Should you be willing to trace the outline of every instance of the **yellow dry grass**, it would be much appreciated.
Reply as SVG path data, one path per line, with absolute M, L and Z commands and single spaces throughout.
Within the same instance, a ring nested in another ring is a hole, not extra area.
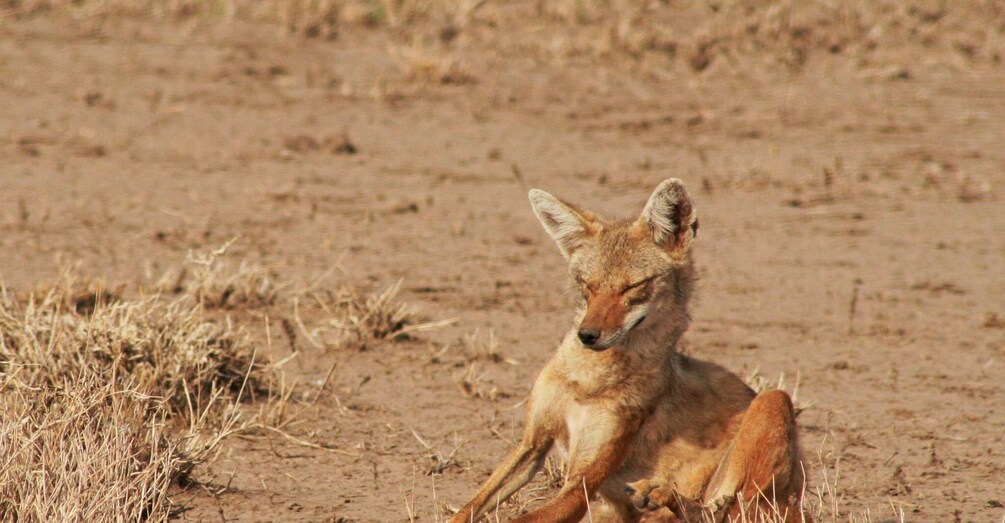
M 0 521 L 109 521 L 166 520 L 174 509 L 168 494 L 171 485 L 188 478 L 196 466 L 214 458 L 222 439 L 240 428 L 238 402 L 249 390 L 269 388 L 275 376 L 270 368 L 255 363 L 255 347 L 227 322 L 209 319 L 198 302 L 187 295 L 171 298 L 161 294 L 143 295 L 128 299 L 65 275 L 55 287 L 21 296 L 0 287 L 0 449 Z

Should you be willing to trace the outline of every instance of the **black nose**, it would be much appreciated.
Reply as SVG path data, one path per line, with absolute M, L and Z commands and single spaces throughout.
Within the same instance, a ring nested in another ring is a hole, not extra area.
M 588 346 L 592 345 L 597 342 L 600 336 L 600 331 L 595 329 L 580 329 L 578 332 L 578 337 L 583 344 Z

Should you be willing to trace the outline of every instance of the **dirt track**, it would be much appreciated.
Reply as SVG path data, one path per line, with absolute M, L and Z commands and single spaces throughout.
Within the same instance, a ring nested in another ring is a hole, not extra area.
M 319 350 L 300 337 L 289 371 L 306 391 L 315 391 L 333 362 L 338 362 L 329 391 L 292 431 L 297 437 L 352 453 L 334 453 L 277 439 L 236 439 L 203 477 L 231 489 L 215 497 L 198 488 L 179 493 L 189 520 L 407 521 L 406 502 L 429 522 L 441 502 L 458 507 L 503 455 L 521 424 L 518 404 L 570 321 L 573 301 L 560 255 L 534 219 L 525 189 L 539 187 L 608 215 L 635 214 L 660 179 L 680 176 L 694 191 L 702 224 L 696 248 L 702 278 L 688 350 L 738 372 L 799 383 L 800 423 L 814 487 L 836 483 L 842 515 L 886 520 L 902 509 L 907 521 L 999 521 L 1005 512 L 1005 414 L 1001 408 L 1005 352 L 1005 71 L 994 47 L 957 47 L 957 27 L 932 23 L 936 44 L 891 41 L 873 52 L 850 45 L 837 52 L 808 43 L 796 68 L 737 48 L 702 67 L 694 54 L 669 61 L 575 50 L 595 32 L 536 15 L 531 4 L 489 5 L 444 53 L 458 62 L 426 79 L 415 49 L 389 31 L 347 24 L 334 41 L 279 36 L 269 24 L 236 21 L 225 24 L 111 18 L 99 28 L 54 16 L 6 20 L 0 27 L 0 249 L 0 276 L 12 288 L 29 288 L 68 262 L 112 282 L 147 282 L 184 260 L 186 251 L 211 249 L 239 235 L 229 255 L 263 262 L 285 282 L 309 282 L 335 266 L 333 277 L 376 289 L 404 278 L 403 296 L 429 320 L 457 318 L 457 322 L 407 341 L 376 344 L 361 351 Z M 475 361 L 487 398 L 468 398 L 458 384 L 472 360 L 460 339 L 477 328 L 482 339 L 494 331 L 507 362 Z M 238 311 L 236 320 L 262 331 L 265 311 Z M 983 11 L 961 7 L 945 20 L 980 22 Z M 456 452 L 441 471 L 415 434 L 443 456 Z M 267 311 L 275 331 L 289 309 Z M 986 20 L 1001 41 L 1005 25 L 999 18 Z

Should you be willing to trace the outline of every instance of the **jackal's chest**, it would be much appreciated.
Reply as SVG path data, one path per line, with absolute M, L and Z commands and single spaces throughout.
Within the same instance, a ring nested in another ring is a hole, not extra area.
M 622 444 L 626 447 L 615 453 L 623 458 L 619 464 L 603 483 L 600 490 L 609 500 L 623 496 L 624 490 L 629 483 L 658 476 L 676 485 L 682 494 L 697 496 L 721 459 L 723 450 L 722 446 L 709 446 L 684 436 L 674 429 L 674 423 L 667 419 L 665 413 L 657 410 L 642 425 L 639 431 Z M 623 417 L 614 412 L 589 404 L 569 402 L 564 413 L 564 431 L 557 435 L 555 450 L 562 459 L 582 464 L 605 458 L 609 454 L 604 448 L 622 430 Z
M 583 441 L 587 442 L 598 439 L 603 434 L 598 434 L 603 428 L 604 423 L 597 425 L 598 420 L 605 420 L 608 416 L 596 408 L 573 401 L 569 401 L 565 410 L 563 422 L 564 430 L 557 435 L 556 442 L 556 449 L 562 458 L 566 459 L 580 448 Z
M 619 470 L 627 468 L 636 469 L 640 464 L 634 456 L 645 454 L 642 450 L 651 446 L 646 442 L 661 439 L 661 435 L 637 434 L 625 441 L 618 436 L 625 433 L 625 423 L 629 423 L 624 414 L 605 408 L 605 404 L 583 403 L 569 401 L 565 404 L 562 428 L 555 437 L 555 449 L 563 459 L 572 459 L 580 463 L 591 463 L 599 459 L 610 459 L 609 456 L 630 457 Z M 617 449 L 609 448 L 613 445 L 621 447 Z

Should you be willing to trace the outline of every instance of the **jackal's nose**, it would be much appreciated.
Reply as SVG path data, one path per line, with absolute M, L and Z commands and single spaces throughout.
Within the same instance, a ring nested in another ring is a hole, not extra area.
M 584 345 L 588 346 L 592 345 L 597 342 L 600 336 L 600 331 L 597 329 L 584 329 L 586 328 L 578 330 L 578 338 Z

